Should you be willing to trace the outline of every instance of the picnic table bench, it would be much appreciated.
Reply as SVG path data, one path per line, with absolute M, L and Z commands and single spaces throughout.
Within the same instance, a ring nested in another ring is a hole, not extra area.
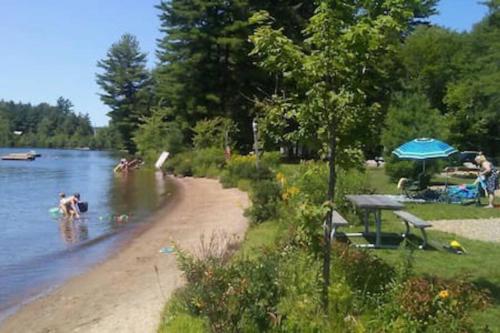
M 373 214 L 375 218 L 375 224 L 376 228 L 375 237 L 375 244 L 357 244 L 356 247 L 394 248 L 394 245 L 382 245 L 382 231 L 381 229 L 382 225 L 381 210 L 400 210 L 404 208 L 402 204 L 384 195 L 347 195 L 346 198 L 358 209 L 364 211 L 363 218 L 365 229 L 363 233 L 347 233 L 346 236 L 366 236 L 370 234 L 369 229 L 369 215 Z
M 421 219 L 406 211 L 394 211 L 394 214 L 400 218 L 404 222 L 406 227 L 406 231 L 403 235 L 403 237 L 407 237 L 410 233 L 410 229 L 409 224 L 416 228 L 420 229 L 423 237 L 423 243 L 419 247 L 421 250 L 427 246 L 427 237 L 425 229 L 433 225 Z
M 332 228 L 330 236 L 330 238 L 334 241 L 337 230 L 337 228 L 342 226 L 346 226 L 348 225 L 348 221 L 335 210 L 333 210 L 331 219 L 332 221 Z

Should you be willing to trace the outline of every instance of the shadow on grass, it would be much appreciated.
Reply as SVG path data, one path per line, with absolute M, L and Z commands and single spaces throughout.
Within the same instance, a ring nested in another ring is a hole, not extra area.
M 473 281 L 476 286 L 487 289 L 490 291 L 493 302 L 497 305 L 499 305 L 500 303 L 500 285 L 496 284 L 485 278 L 481 277 Z
M 398 233 L 382 233 L 382 246 L 387 246 L 396 250 L 401 247 L 404 246 L 415 249 L 415 250 L 419 250 L 419 246 L 423 243 L 423 239 L 417 235 L 411 234 L 406 237 L 402 237 L 402 235 Z M 376 237 L 375 233 L 372 233 L 358 237 L 356 236 L 347 236 L 343 233 L 339 233 L 335 238 L 339 241 L 348 243 L 352 245 L 361 244 L 375 244 L 376 241 Z M 438 251 L 439 249 L 428 243 L 424 250 L 429 251 Z

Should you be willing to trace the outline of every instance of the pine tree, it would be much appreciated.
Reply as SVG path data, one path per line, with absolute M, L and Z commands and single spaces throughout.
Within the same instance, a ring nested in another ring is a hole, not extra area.
M 304 17 L 312 16 L 313 8 L 308 2 L 293 0 L 282 0 L 277 3 L 260 0 L 235 0 L 231 1 L 217 0 L 173 0 L 161 2 L 157 7 L 160 11 L 161 31 L 165 35 L 158 43 L 159 66 L 155 73 L 157 94 L 161 105 L 169 108 L 172 112 L 167 118 L 180 122 L 186 133 L 193 134 L 189 131 L 198 121 L 219 116 L 231 119 L 236 123 L 239 129 L 238 146 L 249 148 L 251 140 L 251 124 L 254 104 L 253 98 L 275 84 L 274 78 L 255 66 L 252 58 L 248 56 L 251 46 L 248 40 L 251 30 L 248 20 L 252 13 L 263 8 L 267 9 L 286 25 L 287 29 L 296 36 L 304 26 Z
M 113 44 L 109 50 L 105 59 L 98 62 L 97 66 L 104 71 L 96 75 L 98 84 L 104 92 L 101 96 L 101 100 L 112 110 L 107 114 L 111 119 L 111 123 L 118 131 L 121 135 L 126 149 L 130 152 L 135 152 L 136 148 L 132 139 L 134 131 L 136 131 L 143 118 L 149 114 L 150 94 L 150 75 L 146 68 L 146 54 L 141 52 L 137 38 L 130 34 L 124 34 L 118 42 Z

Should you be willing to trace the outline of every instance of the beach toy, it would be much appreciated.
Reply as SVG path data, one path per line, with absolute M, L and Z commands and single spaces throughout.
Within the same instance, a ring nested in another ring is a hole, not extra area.
M 449 250 L 449 251 L 457 254 L 461 254 L 466 253 L 465 249 L 463 247 L 458 241 L 454 240 L 452 240 L 448 246 L 444 246 L 445 249 Z
M 54 207 L 49 209 L 49 214 L 53 217 L 58 217 L 62 215 L 62 214 L 59 208 L 58 207 Z
M 175 248 L 173 247 L 164 247 L 159 250 L 160 253 L 170 254 L 174 252 L 175 252 Z

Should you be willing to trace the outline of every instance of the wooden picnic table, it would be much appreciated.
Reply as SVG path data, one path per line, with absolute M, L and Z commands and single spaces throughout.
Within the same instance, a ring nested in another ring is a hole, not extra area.
M 376 239 L 375 244 L 369 244 L 364 246 L 380 248 L 389 246 L 383 246 L 381 242 L 382 233 L 381 228 L 382 223 L 381 214 L 381 210 L 390 210 L 394 211 L 403 209 L 404 205 L 394 200 L 383 195 L 347 195 L 346 198 L 357 208 L 363 210 L 364 213 L 363 218 L 365 229 L 364 233 L 355 233 L 345 234 L 348 236 L 366 236 L 369 232 L 369 223 L 368 218 L 370 213 L 373 213 L 375 217 L 376 231 Z

